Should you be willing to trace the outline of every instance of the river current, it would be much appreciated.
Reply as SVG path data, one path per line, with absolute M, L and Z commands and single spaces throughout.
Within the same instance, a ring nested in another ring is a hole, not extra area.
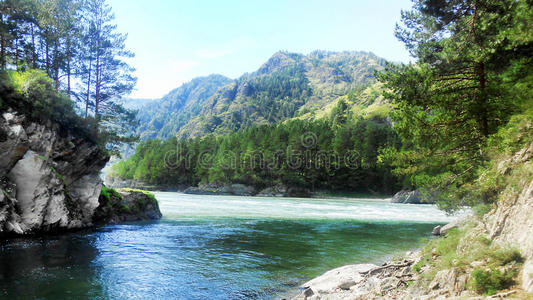
M 69 298 L 90 299 L 276 299 L 296 292 L 299 284 L 330 269 L 347 264 L 372 262 L 379 263 L 391 256 L 422 245 L 422 238 L 428 238 L 433 227 L 447 222 L 451 219 L 432 205 L 391 204 L 385 201 L 366 199 L 308 199 L 265 197 L 207 196 L 163 192 L 156 192 L 164 218 L 156 222 L 101 226 L 95 229 L 56 236 L 11 239 L 0 242 L 0 297 L 11 299 L 20 298 L 61 299 Z

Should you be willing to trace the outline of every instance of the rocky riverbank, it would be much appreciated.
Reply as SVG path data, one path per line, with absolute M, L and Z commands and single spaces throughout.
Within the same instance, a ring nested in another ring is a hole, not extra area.
M 420 251 L 408 254 L 405 259 L 387 262 L 380 266 L 370 264 L 350 265 L 335 269 L 301 285 L 302 292 L 292 299 L 304 300 L 313 299 L 499 299 L 503 298 L 520 299 L 533 299 L 533 186 L 531 158 L 533 158 L 533 142 L 520 150 L 496 162 L 493 171 L 500 175 L 507 184 L 500 194 L 499 201 L 485 214 L 472 215 L 433 230 L 433 234 L 441 237 L 432 240 Z
M 143 190 L 156 191 L 181 192 L 186 194 L 203 195 L 219 195 L 242 196 L 271 197 L 285 197 L 308 198 L 365 198 L 357 193 L 328 191 L 328 190 L 311 191 L 310 189 L 299 187 L 291 187 L 280 185 L 257 189 L 252 186 L 241 184 L 211 185 L 200 184 L 199 186 L 167 185 L 153 185 L 135 180 L 123 180 L 111 177 L 107 177 L 105 182 L 107 186 L 118 189 L 122 188 L 143 189 Z M 410 204 L 429 204 L 420 200 L 420 198 L 409 196 L 413 193 L 419 194 L 418 192 L 406 191 L 401 191 L 392 197 L 391 196 L 375 194 L 366 196 L 369 198 L 382 199 L 395 203 Z

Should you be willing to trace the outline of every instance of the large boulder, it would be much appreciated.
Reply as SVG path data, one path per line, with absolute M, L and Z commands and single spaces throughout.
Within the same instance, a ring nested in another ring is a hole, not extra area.
M 304 293 L 306 289 L 311 289 L 315 295 L 324 295 L 334 293 L 337 289 L 348 290 L 353 286 L 360 282 L 364 278 L 363 273 L 377 267 L 375 264 L 357 264 L 355 265 L 349 265 L 337 268 L 327 272 L 322 275 L 311 280 L 303 284 Z M 307 292 L 308 294 L 312 293 Z
M 124 189 L 118 190 L 104 188 L 99 198 L 99 205 L 93 216 L 94 223 L 116 224 L 124 222 L 157 220 L 162 217 L 159 207 L 158 202 L 152 193 L 141 190 Z
M 99 174 L 109 158 L 105 152 L 93 142 L 69 132 L 50 122 L 39 123 L 28 120 L 20 114 L 10 109 L 0 114 L 0 194 L 4 195 L 0 201 L 0 235 L 32 234 L 82 228 L 92 225 L 92 216 L 97 206 L 102 183 Z
M 402 190 L 394 195 L 391 200 L 392 203 L 411 204 L 427 204 L 431 202 L 424 201 L 424 198 L 422 194 L 419 190 L 410 191 L 406 190 Z

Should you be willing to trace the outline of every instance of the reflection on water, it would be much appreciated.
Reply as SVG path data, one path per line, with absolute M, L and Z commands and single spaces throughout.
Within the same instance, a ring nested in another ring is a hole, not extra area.
M 417 246 L 421 237 L 427 236 L 436 222 L 401 222 L 384 219 L 376 220 L 302 218 L 254 216 L 254 212 L 244 212 L 249 217 L 242 217 L 242 206 L 259 206 L 252 203 L 231 204 L 230 199 L 203 196 L 206 201 L 228 202 L 229 210 L 239 211 L 239 215 L 207 216 L 191 211 L 187 201 L 180 207 L 184 195 L 166 193 L 159 195 L 165 219 L 152 223 L 105 226 L 90 232 L 73 233 L 61 236 L 32 239 L 18 239 L 5 241 L 0 244 L 0 295 L 8 297 L 60 299 L 67 298 L 156 299 L 239 299 L 260 298 L 269 299 L 285 293 L 304 281 L 329 269 L 346 264 L 381 260 L 388 255 Z M 292 200 L 271 198 L 260 200 L 263 206 L 279 207 L 276 201 L 282 201 L 285 205 L 316 206 L 315 200 Z M 369 204 L 381 215 L 387 215 L 387 204 L 376 202 Z M 404 206 L 393 209 L 427 210 L 427 207 Z M 359 205 L 355 202 L 346 206 L 346 211 L 358 211 L 351 206 Z M 206 212 L 207 206 L 201 206 L 198 210 L 212 215 L 216 212 Z M 177 217 L 183 213 L 180 209 L 190 211 L 187 217 Z M 241 198 L 241 202 L 257 200 Z
M 98 268 L 92 264 L 98 255 L 98 250 L 94 245 L 95 235 L 69 234 L 70 235 L 46 237 L 31 239 L 17 239 L 6 241 L 0 243 L 0 295 L 21 298 L 51 298 L 80 297 L 95 298 L 103 295 L 98 273 Z

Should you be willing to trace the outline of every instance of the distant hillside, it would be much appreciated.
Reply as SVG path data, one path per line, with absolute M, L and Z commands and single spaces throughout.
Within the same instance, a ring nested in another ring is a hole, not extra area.
M 246 74 L 229 84 L 219 89 L 213 96 L 206 100 L 200 113 L 179 130 L 178 137 L 202 136 L 208 133 L 223 134 L 250 127 L 251 125 L 275 123 L 295 117 L 304 115 L 311 116 L 316 113 L 320 113 L 323 109 L 342 98 L 348 99 L 350 95 L 358 95 L 367 87 L 375 83 L 373 72 L 383 67 L 385 60 L 367 52 L 337 52 L 315 51 L 308 55 L 283 52 L 276 53 L 254 73 Z
M 157 99 L 137 98 L 127 98 L 122 100 L 122 103 L 125 108 L 137 110 L 146 105 L 153 103 Z
M 232 82 L 232 80 L 222 75 L 211 75 L 204 77 L 199 77 L 173 90 L 161 99 L 152 101 L 145 105 L 139 110 L 138 117 L 140 124 L 136 132 L 143 140 L 157 138 L 167 139 L 173 136 L 192 118 L 198 115 L 207 99 L 212 96 L 219 88 Z M 133 107 L 137 109 L 140 107 Z

